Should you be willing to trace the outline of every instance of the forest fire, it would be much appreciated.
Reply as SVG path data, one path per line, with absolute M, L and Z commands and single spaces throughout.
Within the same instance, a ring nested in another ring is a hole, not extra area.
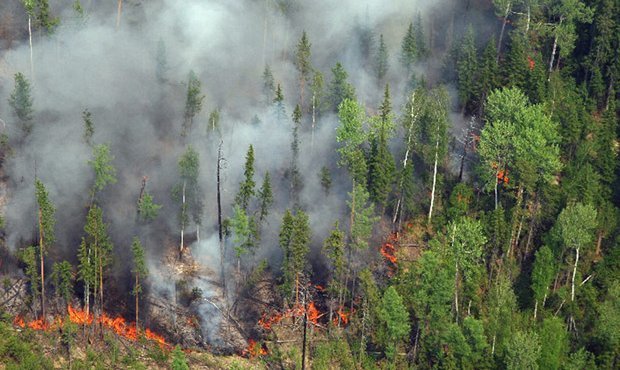
M 286 318 L 297 317 L 303 317 L 307 312 L 307 318 L 311 323 L 315 325 L 319 325 L 318 320 L 326 313 L 320 313 L 316 306 L 314 302 L 310 302 L 305 310 L 304 305 L 298 304 L 291 308 L 281 313 L 275 311 L 273 315 L 269 316 L 264 312 L 257 324 L 265 330 L 271 330 L 273 325 L 277 324 L 282 320 Z
M 390 275 L 394 273 L 396 268 L 398 267 L 398 260 L 396 256 L 396 252 L 395 245 L 398 241 L 398 233 L 392 233 L 388 238 L 388 240 L 381 246 L 380 251 L 381 255 L 385 258 L 385 260 L 389 262 L 388 266 L 390 271 Z
M 261 344 L 256 341 L 252 339 L 251 338 L 248 342 L 248 346 L 247 348 L 243 350 L 242 355 L 249 358 L 253 358 L 261 356 L 267 355 L 268 353 L 266 346 L 263 344 Z
M 348 312 L 347 313 L 347 309 L 343 306 L 340 306 L 336 312 L 337 316 L 333 320 L 333 324 L 337 326 L 339 325 L 339 323 L 343 325 L 347 325 L 349 322 L 351 313 L 355 312 L 355 310 Z
M 104 313 L 95 321 L 98 323 L 111 330 L 118 335 L 132 341 L 138 340 L 140 336 L 135 323 L 128 323 L 123 317 L 119 316 L 113 318 Z M 51 325 L 41 319 L 26 322 L 22 317 L 18 315 L 13 319 L 13 325 L 23 328 L 27 327 L 34 330 L 45 331 L 62 327 L 63 319 L 57 316 Z M 92 314 L 87 314 L 84 310 L 73 308 L 70 304 L 67 308 L 68 317 L 71 322 L 80 325 L 91 325 L 95 320 Z M 157 343 L 162 347 L 170 347 L 170 344 L 161 336 L 146 328 L 143 334 L 147 339 Z

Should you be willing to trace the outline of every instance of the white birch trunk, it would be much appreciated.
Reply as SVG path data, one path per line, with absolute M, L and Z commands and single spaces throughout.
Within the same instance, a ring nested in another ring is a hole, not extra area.
M 432 214 L 434 203 L 436 184 L 437 173 L 438 161 L 438 152 L 439 140 L 437 140 L 436 143 L 435 157 L 434 166 L 433 177 L 433 181 L 430 208 L 429 206 L 428 222 L 430 223 L 432 218 Z
M 573 270 L 571 285 L 571 301 L 574 301 L 575 289 L 575 280 L 576 274 L 579 258 L 579 246 L 576 250 L 576 257 L 574 265 Z
M 186 210 L 185 206 L 186 202 L 186 183 L 184 180 L 182 190 L 182 202 L 181 221 L 181 225 L 180 246 L 180 253 L 182 253 L 184 249 L 184 240 L 185 218 L 185 214 Z
M 34 81 L 34 73 L 33 52 L 32 34 L 31 23 L 31 17 L 29 13 L 28 18 L 28 28 L 29 38 L 30 58 L 31 79 L 33 83 Z

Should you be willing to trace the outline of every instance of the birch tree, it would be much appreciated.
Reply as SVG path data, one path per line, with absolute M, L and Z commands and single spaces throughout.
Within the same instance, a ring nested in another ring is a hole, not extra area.
M 41 318 L 46 321 L 45 300 L 45 269 L 44 256 L 55 241 L 55 234 L 54 230 L 55 224 L 55 208 L 49 197 L 48 192 L 43 183 L 38 178 L 35 182 L 36 195 L 38 207 L 39 248 L 40 264 L 41 292 Z

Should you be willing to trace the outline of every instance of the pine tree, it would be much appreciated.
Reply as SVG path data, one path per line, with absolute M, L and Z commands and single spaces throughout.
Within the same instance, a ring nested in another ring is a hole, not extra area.
M 103 220 L 103 211 L 96 205 L 92 205 L 87 215 L 86 223 L 84 229 L 86 237 L 83 241 L 86 245 L 85 250 L 87 259 L 91 260 L 86 262 L 91 264 L 93 271 L 91 276 L 86 278 L 94 277 L 93 281 L 94 285 L 94 293 L 95 299 L 98 299 L 98 306 L 100 311 L 103 311 L 104 303 L 104 275 L 112 261 L 112 256 L 113 246 L 108 235 L 107 226 Z M 88 273 L 88 269 L 85 269 L 84 273 Z
M 157 218 L 159 211 L 162 207 L 162 205 L 156 204 L 153 199 L 153 196 L 145 190 L 144 193 L 138 202 L 138 214 L 140 218 L 143 222 L 148 222 L 152 221 Z
M 491 91 L 499 86 L 500 72 L 496 57 L 497 53 L 495 36 L 492 36 L 488 41 L 481 57 L 480 63 L 478 63 L 478 70 L 477 74 L 478 76 L 476 90 L 476 103 L 480 108 L 481 113 L 482 109 L 487 97 Z
M 275 91 L 275 82 L 273 74 L 269 65 L 267 64 L 264 69 L 262 76 L 263 83 L 262 86 L 262 91 L 265 105 L 268 106 L 274 101 L 276 89 Z
M 418 53 L 417 46 L 416 37 L 413 26 L 413 23 L 410 23 L 407 30 L 405 35 L 401 44 L 401 51 L 400 60 L 402 64 L 406 70 L 408 75 L 410 73 L 414 65 L 417 60 Z
M 339 115 L 340 125 L 336 131 L 336 141 L 343 144 L 337 150 L 340 155 L 339 165 L 347 167 L 354 182 L 361 183 L 366 183 L 367 168 L 365 156 L 362 145 L 367 140 L 367 135 L 363 128 L 363 124 L 366 117 L 363 109 L 356 101 L 345 99 L 339 107 Z
M 320 171 L 319 174 L 319 178 L 321 186 L 322 187 L 326 197 L 327 195 L 328 197 L 331 188 L 332 182 L 331 174 L 329 170 L 326 166 L 323 166 Z
M 292 202 L 294 207 L 298 207 L 300 203 L 300 193 L 302 189 L 302 178 L 299 169 L 299 136 L 298 131 L 301 124 L 301 109 L 299 105 L 297 105 L 293 113 L 292 120 L 293 118 L 293 125 L 291 147 L 292 156 L 291 154 L 290 174 L 290 190 Z
M 383 81 L 387 73 L 388 69 L 388 55 L 387 48 L 384 41 L 383 34 L 381 34 L 380 39 L 379 46 L 376 55 L 375 63 L 376 77 L 379 82 Z
M 413 32 L 415 39 L 416 47 L 415 47 L 417 59 L 420 60 L 428 56 L 429 52 L 426 45 L 426 39 L 423 26 L 421 12 L 417 13 L 416 21 L 413 25 Z
M 73 294 L 73 267 L 70 262 L 66 261 L 58 262 L 53 264 L 51 277 L 53 285 L 55 289 L 55 293 L 56 297 L 64 299 L 65 304 L 69 304 L 72 298 Z
M 36 195 L 38 207 L 39 244 L 40 266 L 41 288 L 41 316 L 44 321 L 46 319 L 45 304 L 45 280 L 44 257 L 48 250 L 55 243 L 55 234 L 54 230 L 55 224 L 55 208 L 53 204 L 49 199 L 49 195 L 43 183 L 39 179 L 35 180 Z
M 40 296 L 39 277 L 37 262 L 37 252 L 35 246 L 28 246 L 22 250 L 20 256 L 21 261 L 25 264 L 25 268 L 24 272 L 27 277 L 30 284 L 30 290 L 32 298 L 32 302 L 33 306 L 37 300 Z
M 386 356 L 394 362 L 397 348 L 400 342 L 407 337 L 411 329 L 409 322 L 409 316 L 402 298 L 393 286 L 389 286 L 384 293 L 380 305 L 378 312 L 378 317 L 381 324 L 379 337 L 385 348 Z
M 95 181 L 91 193 L 91 200 L 95 199 L 96 194 L 103 190 L 107 184 L 115 184 L 117 180 L 116 177 L 116 169 L 111 162 L 115 159 L 110 153 L 109 145 L 105 144 L 100 144 L 93 147 L 93 159 L 87 162 L 93 168 L 95 175 Z
M 275 96 L 273 100 L 274 109 L 277 122 L 281 124 L 286 117 L 286 111 L 284 103 L 284 97 L 280 83 L 278 83 L 275 92 Z
M 182 132 L 182 136 L 184 137 L 191 134 L 194 119 L 196 115 L 200 113 L 205 95 L 201 94 L 201 83 L 192 69 L 189 74 L 188 79 L 186 100 Z
M 384 100 L 380 109 L 380 117 L 375 120 L 368 162 L 368 188 L 370 195 L 372 201 L 380 207 L 382 214 L 387 201 L 388 195 L 390 194 L 395 175 L 395 164 L 394 159 L 389 150 L 388 143 L 393 131 L 394 127 L 391 116 L 391 106 L 389 89 L 389 85 L 385 85 Z
M 31 96 L 31 88 L 29 82 L 22 73 L 19 72 L 14 75 L 15 87 L 8 100 L 11 107 L 18 121 L 18 124 L 26 136 L 31 132 L 33 125 L 33 100 Z
M 258 193 L 258 198 L 260 206 L 259 211 L 259 225 L 265 220 L 269 213 L 269 210 L 273 204 L 274 200 L 272 190 L 270 176 L 269 172 L 267 171 L 264 176 L 262 185 Z
M 200 169 L 198 153 L 190 145 L 180 159 L 178 163 L 179 179 L 180 181 L 173 190 L 173 196 L 181 201 L 181 207 L 179 215 L 179 221 L 181 232 L 179 253 L 181 257 L 185 247 L 184 240 L 185 228 L 189 225 L 189 218 L 191 213 L 199 231 L 200 222 L 203 206 L 200 196 L 201 192 L 198 183 L 198 177 Z
M 234 214 L 230 222 L 232 229 L 234 239 L 233 239 L 235 254 L 237 261 L 237 273 L 241 274 L 241 258 L 242 256 L 251 252 L 254 245 L 252 237 L 253 233 L 251 223 L 252 221 L 243 208 L 236 204 L 234 205 Z
M 477 53 L 473 28 L 470 24 L 464 37 L 461 41 L 461 46 L 459 50 L 457 61 L 457 73 L 459 100 L 462 107 L 463 107 L 464 111 L 473 98 L 474 100 L 476 93 L 477 75 Z
M 334 225 L 332 230 L 327 238 L 323 241 L 323 252 L 329 260 L 333 271 L 333 275 L 330 281 L 330 289 L 333 294 L 339 294 L 342 288 L 342 283 L 344 280 L 345 266 L 346 268 L 345 251 L 345 233 L 340 230 L 338 220 Z
M 139 325 L 139 296 L 143 291 L 143 281 L 148 273 L 145 257 L 145 252 L 140 240 L 136 237 L 134 237 L 131 247 L 133 262 L 132 272 L 135 280 L 134 287 L 131 294 L 135 296 L 135 323 L 137 329 Z
M 307 35 L 305 31 L 303 31 L 302 35 L 297 45 L 295 55 L 295 65 L 299 73 L 300 101 L 300 105 L 303 109 L 304 105 L 304 93 L 305 87 L 310 77 L 310 74 L 312 70 L 312 67 L 310 59 L 311 54 L 310 47 L 311 49 L 311 44 L 308 39 Z
M 82 114 L 82 117 L 84 125 L 84 132 L 83 137 L 84 141 L 88 146 L 92 146 L 92 140 L 95 130 L 94 125 L 92 120 L 92 116 L 91 112 L 87 109 L 85 109 Z
M 256 184 L 253 178 L 254 174 L 254 150 L 252 145 L 250 145 L 246 154 L 246 159 L 244 167 L 244 180 L 240 183 L 239 187 L 239 191 L 235 198 L 235 204 L 239 205 L 247 213 L 251 198 L 255 195 L 255 186 Z
M 341 103 L 346 100 L 356 100 L 355 88 L 347 81 L 348 75 L 346 71 L 339 61 L 332 69 L 333 77 L 329 87 L 329 94 L 328 98 L 330 109 L 334 112 L 338 111 Z

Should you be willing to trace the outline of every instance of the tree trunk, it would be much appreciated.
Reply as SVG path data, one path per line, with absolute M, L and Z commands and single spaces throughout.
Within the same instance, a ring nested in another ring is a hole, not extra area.
M 367 299 L 365 299 L 362 308 L 362 315 L 361 330 L 360 341 L 359 358 L 358 362 L 359 362 L 361 366 L 362 361 L 362 358 L 365 351 L 365 328 L 367 312 L 368 307 L 367 306 Z
M 46 313 L 45 310 L 45 283 L 44 260 L 44 254 L 45 250 L 43 230 L 42 215 L 40 207 L 38 211 L 39 227 L 39 240 L 40 258 L 41 292 L 41 319 L 45 322 Z
M 455 316 L 455 321 L 458 325 L 459 311 L 458 291 L 458 262 L 455 261 L 455 299 L 454 297 L 455 311 L 456 315 Z
M 433 180 L 431 196 L 431 201 L 429 209 L 428 220 L 429 225 L 430 223 L 432 218 L 432 214 L 433 210 L 435 194 L 436 186 L 437 171 L 438 163 L 438 152 L 439 140 L 437 140 L 436 143 L 435 157 L 433 175 Z
M 306 360 L 306 354 L 307 332 L 307 314 L 308 304 L 306 299 L 304 299 L 304 312 L 303 329 L 303 333 L 302 354 L 302 359 L 301 370 L 305 370 Z
M 508 2 L 504 15 L 503 20 L 502 26 L 498 42 L 497 51 L 497 62 L 499 62 L 501 51 L 501 47 L 505 30 L 506 25 L 508 20 L 508 16 L 510 12 L 511 4 L 511 2 Z
M 222 148 L 223 142 L 221 139 L 218 149 L 217 174 L 216 173 L 217 181 L 217 199 L 218 221 L 218 236 L 219 240 L 220 260 L 220 268 L 221 280 L 224 292 L 224 296 L 226 296 L 226 292 L 224 274 L 224 247 L 223 234 L 222 215 L 221 192 L 221 180 L 222 154 Z
M 527 17 L 525 33 L 527 37 L 528 30 L 529 31 L 531 19 L 531 6 L 528 2 L 527 9 Z
M 313 153 L 314 143 L 315 130 L 316 122 L 316 94 L 317 93 L 313 92 L 312 99 L 312 118 L 311 139 L 311 153 Z
M 537 317 L 538 304 L 538 300 L 536 298 L 535 303 L 534 313 L 533 316 L 535 320 Z
M 547 72 L 551 73 L 553 69 L 554 62 L 555 56 L 557 50 L 557 46 L 558 38 L 557 31 L 556 29 L 552 51 L 550 58 L 549 67 L 549 71 Z M 559 25 L 561 25 L 563 21 L 563 17 L 560 17 L 560 20 Z
M 138 331 L 139 315 L 139 296 L 138 292 L 139 282 L 139 275 L 140 274 L 136 273 L 135 278 L 135 323 L 136 331 Z
M 186 181 L 184 180 L 182 188 L 182 201 L 181 222 L 181 226 L 180 245 L 179 256 L 180 260 L 182 258 L 182 254 L 184 250 L 184 237 L 186 210 Z
M 575 280 L 577 269 L 579 258 L 579 247 L 577 247 L 576 250 L 576 257 L 574 265 L 573 270 L 571 285 L 571 301 L 574 301 L 575 289 Z
M 414 113 L 414 108 L 413 104 L 415 101 L 415 91 L 411 98 L 411 106 L 409 114 L 411 119 L 411 123 L 409 127 L 408 126 L 407 141 L 405 155 L 403 159 L 403 172 L 407 165 L 411 148 L 411 144 L 413 133 L 413 126 L 415 122 L 419 113 L 417 114 Z M 400 231 L 400 225 L 402 214 L 402 209 L 404 201 L 404 196 L 403 191 L 404 183 L 405 179 L 401 177 L 399 185 L 400 192 L 400 196 L 398 199 L 392 222 L 395 225 L 397 217 L 399 221 L 399 226 L 396 230 Z
M 33 52 L 32 34 L 31 21 L 31 16 L 32 15 L 28 14 L 28 27 L 29 41 L 30 57 L 30 61 L 31 77 L 33 84 L 34 82 L 34 73 Z
M 118 0 L 117 9 L 116 28 L 118 30 L 120 26 L 121 17 L 122 13 L 122 0 Z

